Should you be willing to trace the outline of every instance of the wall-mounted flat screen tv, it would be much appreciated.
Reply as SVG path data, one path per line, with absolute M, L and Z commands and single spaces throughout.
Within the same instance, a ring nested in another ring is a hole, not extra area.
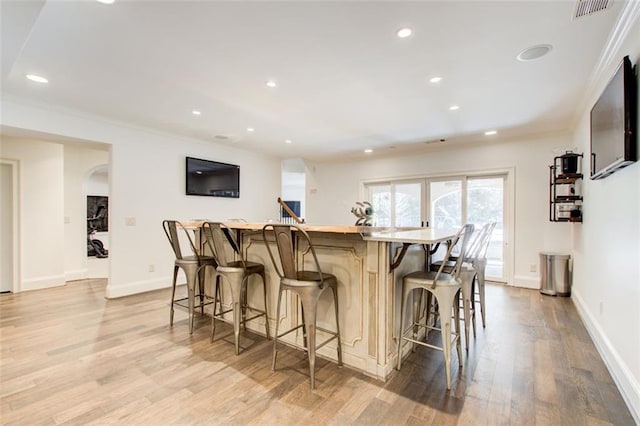
M 591 110 L 591 154 L 590 161 L 591 165 L 590 174 L 591 179 L 598 179 L 603 178 L 637 160 L 637 148 L 636 144 L 637 132 L 637 80 L 630 59 L 626 56 Z
M 192 195 L 222 197 L 239 198 L 240 194 L 240 167 L 236 165 L 207 160 L 194 158 L 190 157 L 186 157 L 186 195 Z

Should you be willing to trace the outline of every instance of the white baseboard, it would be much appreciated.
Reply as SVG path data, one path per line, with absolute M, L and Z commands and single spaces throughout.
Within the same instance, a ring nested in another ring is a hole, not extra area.
M 83 268 L 85 269 L 81 269 L 69 271 L 65 271 L 65 281 L 72 281 L 86 279 L 88 276 L 88 268 Z
M 40 289 L 59 286 L 65 285 L 65 274 L 51 276 L 35 278 L 31 279 L 26 279 L 22 281 L 20 287 L 20 291 L 24 291 Z
M 640 384 L 623 360 L 614 346 L 613 346 L 592 314 L 588 309 L 581 296 L 578 291 L 573 291 L 571 298 L 588 332 L 605 364 L 620 392 L 636 423 L 640 425 Z
M 540 289 L 540 277 L 520 276 L 514 276 L 513 286 L 532 289 Z
M 171 287 L 171 281 L 165 278 L 161 279 L 147 280 L 118 285 L 114 285 L 110 282 L 106 287 L 105 296 L 108 299 L 117 298 L 140 293 L 166 288 Z

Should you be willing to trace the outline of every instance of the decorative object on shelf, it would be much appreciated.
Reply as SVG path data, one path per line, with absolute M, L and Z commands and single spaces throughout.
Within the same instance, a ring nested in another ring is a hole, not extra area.
M 374 210 L 372 205 L 366 201 L 356 202 L 356 206 L 351 208 L 351 212 L 358 218 L 355 224 L 357 226 L 372 226 L 372 222 Z
M 550 184 L 549 215 L 550 221 L 555 222 L 582 222 L 582 202 L 583 198 L 580 194 L 580 183 L 583 177 L 582 170 L 582 162 L 583 154 L 575 153 L 571 151 L 566 151 L 565 154 L 554 157 L 554 161 L 553 165 L 549 166 L 550 170 L 549 180 Z

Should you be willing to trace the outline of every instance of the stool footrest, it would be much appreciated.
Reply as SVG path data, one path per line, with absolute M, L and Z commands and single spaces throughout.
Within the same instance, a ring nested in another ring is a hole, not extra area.
M 418 344 L 424 346 L 434 349 L 442 351 L 443 349 L 444 348 L 438 346 L 432 345 L 428 343 L 410 338 L 408 337 L 402 337 L 403 340 Z M 456 334 L 452 340 L 451 341 L 452 346 L 459 339 L 459 335 Z
M 316 350 L 319 349 L 324 346 L 331 341 L 339 337 L 338 336 L 335 332 L 330 332 L 325 330 L 321 330 L 323 331 L 331 333 L 333 333 L 333 336 L 329 338 L 320 344 L 316 345 Z M 318 329 L 320 329 L 319 327 Z
M 274 337 L 278 338 L 282 337 L 298 329 L 303 327 L 303 325 L 301 324 L 297 326 L 293 328 L 292 328 L 285 332 Z
M 231 311 L 224 311 L 226 312 L 219 313 L 214 316 L 215 319 L 221 321 L 228 323 L 233 323 L 233 320 L 222 317 L 223 314 L 230 312 Z M 249 317 L 241 322 L 250 321 L 260 317 L 265 316 L 265 312 L 262 312 L 258 314 L 251 317 Z
M 316 326 L 316 330 L 319 330 L 323 332 L 331 334 L 332 336 L 323 342 L 316 345 L 316 350 L 324 346 L 331 341 L 339 337 L 337 333 L 333 331 L 322 328 Z M 275 337 L 280 338 L 304 326 L 301 324 Z M 307 348 L 290 343 L 288 344 L 299 349 L 307 350 Z
M 229 309 L 229 310 L 218 313 L 214 316 L 215 319 L 221 321 L 228 323 L 233 323 L 233 320 L 224 318 L 223 315 L 233 311 L 233 309 Z M 259 313 L 251 317 L 246 318 L 241 322 L 245 322 L 253 320 L 259 317 L 265 316 L 266 314 L 265 312 L 250 308 L 247 308 L 252 310 L 255 312 L 259 312 Z
M 188 298 L 184 298 L 180 299 L 173 300 L 173 304 L 187 309 L 189 308 L 188 303 Z M 195 304 L 194 305 L 194 309 L 206 306 L 214 303 L 209 296 L 205 296 L 204 295 L 205 299 L 210 299 L 211 301 Z M 184 302 L 187 301 L 186 303 Z
M 441 351 L 443 351 L 443 348 L 438 346 L 432 345 L 425 342 L 409 338 L 405 337 L 402 338 L 402 339 L 407 341 L 421 345 L 427 347 Z

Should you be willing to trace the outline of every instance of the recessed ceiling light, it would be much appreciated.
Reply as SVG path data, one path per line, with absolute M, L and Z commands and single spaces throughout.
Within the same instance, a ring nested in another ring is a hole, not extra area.
M 198 116 L 202 115 L 201 114 L 201 111 L 196 110 L 192 110 L 192 114 Z
M 441 77 L 435 76 L 437 77 L 433 77 L 429 80 L 430 82 L 431 83 L 439 83 L 442 79 Z
M 535 45 L 527 48 L 522 51 L 517 55 L 517 59 L 523 62 L 532 61 L 537 59 L 547 54 L 552 49 L 552 45 L 546 44 L 538 44 L 540 45 Z
M 44 77 L 33 74 L 28 74 L 27 73 L 26 78 L 34 82 L 41 83 L 48 83 L 48 79 L 44 78 Z
M 265 83 L 265 85 L 268 87 L 273 88 L 277 87 L 277 83 L 274 81 L 270 80 Z
M 484 134 L 488 136 L 497 134 L 497 131 L 495 130 L 489 130 L 491 131 L 486 131 Z
M 367 153 L 371 153 L 374 151 L 371 149 L 365 149 L 364 152 Z
M 255 130 L 254 128 L 250 127 L 249 127 L 245 130 L 248 132 L 254 132 Z
M 454 111 L 459 109 L 460 107 L 457 105 L 453 105 L 449 107 L 449 110 Z
M 287 140 L 286 138 L 285 143 L 290 144 L 292 143 L 292 140 L 288 139 Z
M 401 38 L 405 38 L 409 37 L 412 33 L 412 29 L 407 27 L 404 27 L 397 30 L 397 36 Z
M 97 1 L 104 4 L 113 4 L 115 0 L 95 0 Z

